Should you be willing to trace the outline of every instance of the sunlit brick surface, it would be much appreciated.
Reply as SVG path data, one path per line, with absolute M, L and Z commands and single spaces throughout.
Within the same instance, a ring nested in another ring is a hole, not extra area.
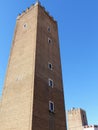
M 65 115 L 64 100 L 62 80 L 61 67 L 59 49 L 58 30 L 56 21 L 50 16 L 48 14 L 41 5 L 37 3 L 34 5 L 29 9 L 28 9 L 22 14 L 17 18 L 16 27 L 13 42 L 9 60 L 7 72 L 5 80 L 5 83 L 3 91 L 1 107 L 0 116 L 0 130 L 66 130 L 66 120 Z M 54 103 L 54 113 L 50 113 L 49 110 L 49 100 L 53 101 Z M 48 78 L 52 79 L 54 83 L 53 88 L 48 86 Z M 48 62 L 52 63 L 54 69 L 50 70 L 49 70 L 48 66 Z M 52 43 L 48 43 L 48 37 L 52 39 Z M 48 27 L 50 27 L 50 31 L 48 31 Z

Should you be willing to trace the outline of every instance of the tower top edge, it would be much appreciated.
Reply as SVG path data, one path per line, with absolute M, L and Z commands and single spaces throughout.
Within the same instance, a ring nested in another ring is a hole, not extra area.
M 86 111 L 81 108 L 76 108 L 74 107 L 69 110 L 68 111 L 68 112 L 77 111 L 84 111 L 84 112 Z
M 22 11 L 22 13 L 19 13 L 17 17 L 17 20 L 19 20 L 22 16 L 26 14 L 35 7 L 38 6 L 40 6 L 51 19 L 55 22 L 58 22 L 54 19 L 55 18 L 51 16 L 47 10 L 46 10 L 44 6 L 42 6 L 39 0 L 37 0 L 35 4 L 33 4 L 29 7 Z

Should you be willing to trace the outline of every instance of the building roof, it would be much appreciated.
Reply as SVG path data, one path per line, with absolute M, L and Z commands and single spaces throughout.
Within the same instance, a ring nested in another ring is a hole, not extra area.
M 85 128 L 98 128 L 98 125 L 87 125 L 85 126 L 83 127 Z

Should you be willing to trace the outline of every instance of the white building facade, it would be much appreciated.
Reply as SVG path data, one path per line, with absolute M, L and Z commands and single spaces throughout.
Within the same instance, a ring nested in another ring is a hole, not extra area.
M 84 130 L 98 130 L 98 125 L 90 125 L 88 126 L 84 126 Z

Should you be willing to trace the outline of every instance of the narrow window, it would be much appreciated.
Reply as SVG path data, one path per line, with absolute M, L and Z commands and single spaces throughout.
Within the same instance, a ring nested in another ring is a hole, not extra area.
M 47 29 L 49 33 L 51 30 L 49 25 Z
M 49 101 L 49 110 L 50 112 L 54 112 L 54 103 L 51 101 Z
M 52 41 L 48 36 L 48 43 L 52 43 Z
M 50 63 L 48 63 L 48 67 L 51 71 L 52 69 L 52 64 Z
M 53 88 L 53 80 L 49 79 L 48 80 L 48 85 Z
M 23 27 L 26 28 L 27 26 L 27 24 L 24 24 Z

